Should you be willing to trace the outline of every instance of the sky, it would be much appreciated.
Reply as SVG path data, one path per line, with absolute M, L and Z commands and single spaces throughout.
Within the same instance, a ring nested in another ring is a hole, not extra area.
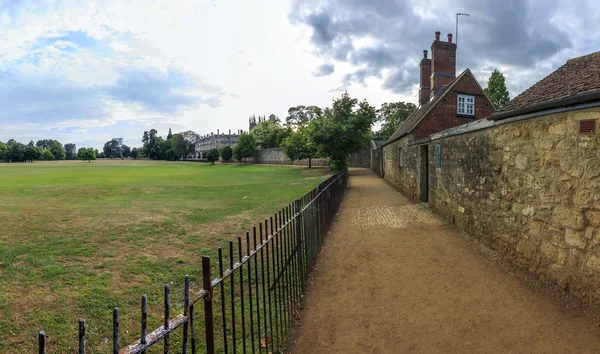
M 201 135 L 248 128 L 248 116 L 275 114 L 284 118 L 289 107 L 299 105 L 328 106 L 345 91 L 378 107 L 385 102 L 406 101 L 416 103 L 420 60 L 424 49 L 430 49 L 436 31 L 455 34 L 456 12 L 471 14 L 460 18 L 457 61 L 458 72 L 470 67 L 484 88 L 493 69 L 503 72 L 512 98 L 572 58 L 600 50 L 600 31 L 593 30 L 600 21 L 600 4 L 595 0 L 254 0 L 83 1 L 57 0 L 42 1 L 0 0 L 0 142 L 12 139 L 26 143 L 32 140 L 53 139 L 83 147 L 101 148 L 112 137 L 123 137 L 128 146 L 140 146 L 143 131 L 154 128 L 164 137 L 171 126 L 174 133 L 191 129 Z

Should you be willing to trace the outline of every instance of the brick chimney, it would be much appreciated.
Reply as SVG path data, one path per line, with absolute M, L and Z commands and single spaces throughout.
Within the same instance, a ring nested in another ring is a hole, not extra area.
M 452 82 L 456 75 L 456 44 L 452 42 L 452 34 L 448 34 L 448 42 L 440 41 L 440 33 L 439 31 L 435 33 L 435 39 L 432 44 L 431 49 L 432 54 L 431 65 L 430 94 L 430 100 L 445 86 Z
M 430 93 L 431 67 L 431 59 L 428 59 L 428 51 L 424 49 L 423 54 L 423 58 L 420 63 L 420 77 L 419 100 L 419 105 L 423 105 L 429 101 L 430 97 Z

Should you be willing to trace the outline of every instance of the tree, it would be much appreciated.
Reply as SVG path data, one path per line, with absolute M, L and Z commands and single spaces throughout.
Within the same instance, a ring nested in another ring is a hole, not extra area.
M 254 155 L 256 148 L 256 142 L 253 134 L 247 133 L 242 133 L 239 137 L 237 143 L 233 149 L 233 155 L 236 160 L 240 161 L 243 159 L 246 164 L 246 157 L 251 157 Z
M 284 140 L 293 134 L 293 130 L 290 128 L 285 128 L 278 131 L 276 137 L 276 145 L 277 147 L 281 147 L 284 145 L 282 145 Z
M 279 125 L 281 124 L 281 121 L 279 117 L 274 114 L 270 114 L 268 118 L 269 121 L 271 121 L 276 124 Z
M 36 142 L 36 146 L 40 147 L 45 150 L 48 149 L 55 140 L 49 139 L 42 139 L 44 140 L 39 140 Z
M 106 158 L 121 158 L 122 156 L 122 150 L 120 146 L 119 145 L 118 141 L 114 140 L 113 140 L 106 142 L 103 148 L 103 156 Z
M 382 104 L 381 108 L 377 110 L 377 120 L 382 122 L 381 129 L 374 134 L 374 139 L 385 140 L 390 138 L 392 134 L 396 131 L 404 120 L 417 108 L 415 104 L 401 101 L 402 102 L 388 103 Z
M 6 159 L 8 149 L 7 145 L 1 142 L 0 143 L 0 161 L 6 160 L 7 158 Z
M 288 128 L 294 129 L 304 127 L 310 123 L 313 119 L 322 117 L 323 112 L 322 109 L 316 106 L 306 106 L 301 105 L 297 106 L 288 108 L 288 115 L 286 118 L 286 124 Z
M 233 151 L 231 147 L 232 146 L 226 145 L 221 151 L 221 159 L 222 157 L 223 161 L 228 162 L 230 161 L 233 155 Z
M 51 151 L 48 149 L 44 150 L 42 150 L 40 159 L 46 161 L 51 161 L 55 158 Z
M 344 93 L 341 98 L 334 100 L 333 105 L 331 109 L 326 109 L 322 118 L 317 119 L 313 119 L 307 127 L 308 138 L 314 143 L 320 155 L 328 158 L 328 162 L 332 168 L 339 171 L 347 167 L 348 159 L 351 154 L 359 152 L 367 147 L 371 139 L 371 128 L 377 118 L 375 108 L 368 104 L 366 100 L 359 103 L 357 99 L 351 98 L 348 93 Z
M 503 74 L 497 70 L 494 70 L 491 75 L 488 82 L 488 87 L 484 89 L 485 94 L 487 95 L 493 104 L 496 109 L 500 108 L 510 101 L 510 96 L 505 83 L 505 79 Z
M 149 131 L 144 131 L 142 140 L 144 148 L 146 152 L 148 157 L 152 159 L 155 159 L 156 154 L 159 152 L 158 141 L 157 131 L 154 128 Z
M 207 155 L 207 160 L 212 164 L 219 159 L 220 155 L 220 151 L 216 148 L 211 148 L 213 149 L 210 149 Z
M 122 145 L 121 148 L 122 152 L 122 156 L 123 158 L 127 158 L 130 157 L 131 151 L 130 147 L 126 145 Z
M 65 149 L 61 143 L 57 141 L 53 141 L 50 145 L 48 149 L 53 155 L 55 160 L 63 160 L 66 158 L 66 154 Z
M 64 145 L 64 147 L 67 161 L 68 160 L 75 160 L 77 157 L 77 152 L 76 145 L 72 143 L 68 143 Z
M 309 160 L 309 168 L 313 167 L 312 166 L 312 160 L 317 154 L 317 150 L 314 144 L 311 142 L 305 129 L 301 129 L 296 132 L 292 133 L 292 135 L 284 140 L 282 144 L 284 152 L 289 159 L 293 161 L 307 159 Z
M 193 131 L 189 130 L 182 133 L 180 133 L 183 137 L 186 143 L 184 156 L 186 157 L 194 153 L 196 145 L 200 139 L 200 136 L 196 133 Z
M 265 149 L 277 147 L 277 137 L 279 132 L 283 130 L 281 126 L 270 120 L 266 120 L 259 123 L 252 129 L 251 133 L 254 137 L 256 141 L 257 146 L 261 149 Z
M 35 161 L 40 160 L 42 151 L 39 147 L 32 145 L 28 144 L 25 149 L 24 160 L 27 161 L 31 162 Z
M 175 156 L 180 157 L 178 158 L 182 158 L 187 155 L 186 154 L 187 146 L 186 148 L 187 143 L 184 138 L 182 134 L 177 134 L 173 135 L 171 140 L 172 144 L 172 148 L 174 151 Z
M 138 157 L 138 153 L 139 153 L 138 149 L 134 147 L 131 151 L 130 156 L 131 157 L 135 159 L 139 158 Z
M 79 160 L 91 162 L 91 160 L 96 160 L 96 153 L 94 149 L 92 148 L 80 148 L 77 153 L 77 157 Z
M 25 156 L 26 146 L 23 144 L 16 141 L 12 139 L 7 142 L 7 147 L 6 160 L 10 162 L 21 162 L 25 161 Z

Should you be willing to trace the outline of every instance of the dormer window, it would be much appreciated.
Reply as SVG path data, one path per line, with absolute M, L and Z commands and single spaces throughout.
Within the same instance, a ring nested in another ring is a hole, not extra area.
M 457 113 L 463 115 L 469 115 L 473 116 L 474 114 L 475 99 L 474 96 L 466 95 L 459 94 L 458 96 Z

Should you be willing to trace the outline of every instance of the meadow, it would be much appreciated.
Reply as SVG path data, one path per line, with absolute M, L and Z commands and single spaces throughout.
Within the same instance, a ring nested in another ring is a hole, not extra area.
M 0 164 L 0 352 L 31 352 L 35 350 L 37 331 L 43 328 L 48 336 L 51 353 L 74 352 L 77 341 L 77 318 L 86 318 L 88 345 L 92 352 L 108 352 L 110 348 L 112 309 L 119 306 L 121 313 L 122 344 L 134 342 L 139 326 L 139 300 L 142 293 L 148 294 L 149 307 L 160 306 L 164 284 L 172 282 L 174 298 L 173 313 L 181 310 L 179 296 L 183 274 L 200 274 L 200 255 L 214 256 L 217 248 L 313 188 L 330 175 L 330 170 L 292 167 L 275 167 L 231 164 L 214 166 L 198 163 L 113 160 L 88 162 L 73 161 Z M 160 316 L 150 314 L 148 328 L 157 328 L 161 322 Z

